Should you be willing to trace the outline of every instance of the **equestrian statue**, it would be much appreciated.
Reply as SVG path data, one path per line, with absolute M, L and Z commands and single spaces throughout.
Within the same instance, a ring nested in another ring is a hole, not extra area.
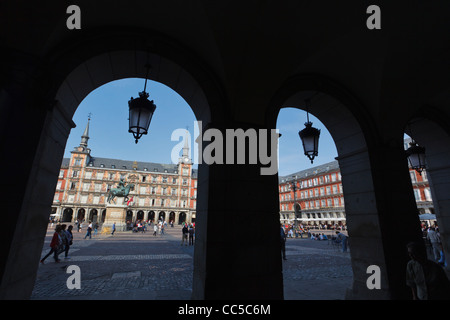
M 107 201 L 110 204 L 112 200 L 115 204 L 115 197 L 123 197 L 125 202 L 129 201 L 128 200 L 128 196 L 131 189 L 134 189 L 135 184 L 129 184 L 125 186 L 125 182 L 121 179 L 118 184 L 117 188 L 114 188 L 110 189 Z

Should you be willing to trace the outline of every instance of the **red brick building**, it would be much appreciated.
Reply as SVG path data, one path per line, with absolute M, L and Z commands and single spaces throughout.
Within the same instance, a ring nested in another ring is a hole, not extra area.
M 89 131 L 89 122 L 88 122 L 79 146 L 75 147 L 70 158 L 64 158 L 61 167 L 52 207 L 52 217 L 64 222 L 74 222 L 78 220 L 86 220 L 103 222 L 105 218 L 108 194 L 111 188 L 115 188 L 122 178 L 126 184 L 134 184 L 134 188 L 130 190 L 127 203 L 121 203 L 125 198 L 116 198 L 117 204 L 127 204 L 127 221 L 143 220 L 161 220 L 176 223 L 195 222 L 196 213 L 197 171 L 192 168 L 192 162 L 189 156 L 189 149 L 187 145 L 183 148 L 183 154 L 177 164 L 164 164 L 94 157 L 88 147 Z

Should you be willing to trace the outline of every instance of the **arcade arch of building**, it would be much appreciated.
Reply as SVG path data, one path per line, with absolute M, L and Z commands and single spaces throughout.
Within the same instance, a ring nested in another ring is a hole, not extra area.
M 2 167 L 7 169 L 2 183 L 16 181 L 15 189 L 9 189 L 4 211 L 10 212 L 1 223 L 8 226 L 2 233 L 2 248 L 0 252 L 0 299 L 28 299 L 33 288 L 62 157 L 70 130 L 74 125 L 71 119 L 80 101 L 90 92 L 106 82 L 127 77 L 144 77 L 147 55 L 153 67 L 150 79 L 164 83 L 182 96 L 193 109 L 195 116 L 207 127 L 223 130 L 227 128 L 275 129 L 278 110 L 284 106 L 302 107 L 303 99 L 313 93 L 320 92 L 309 110 L 326 125 L 336 143 L 344 193 L 347 225 L 350 236 L 353 283 L 347 294 L 349 298 L 374 299 L 409 299 L 410 290 L 405 286 L 406 242 L 421 239 L 416 206 L 403 147 L 404 126 L 409 118 L 432 119 L 438 126 L 427 120 L 414 122 L 414 138 L 427 149 L 436 213 L 444 241 L 445 253 L 449 256 L 449 151 L 450 81 L 447 76 L 450 65 L 447 46 L 449 34 L 432 29 L 438 15 L 444 29 L 448 23 L 447 10 L 423 3 L 406 6 L 385 3 L 383 9 L 398 12 L 395 25 L 387 23 L 388 32 L 368 33 L 363 20 L 366 9 L 363 4 L 335 3 L 327 7 L 313 3 L 299 10 L 284 8 L 275 2 L 260 3 L 260 10 L 255 10 L 254 3 L 239 4 L 241 11 L 228 4 L 188 6 L 180 0 L 176 9 L 172 4 L 145 2 L 143 9 L 156 10 L 155 19 L 148 19 L 147 10 L 131 13 L 109 6 L 97 17 L 95 7 L 86 3 L 83 10 L 90 9 L 94 21 L 88 20 L 79 34 L 64 30 L 64 3 L 43 9 L 40 3 L 23 6 L 11 4 L 11 27 L 3 29 L 2 45 L 7 56 L 1 63 L 0 91 L 2 152 L 10 156 L 1 157 Z M 278 176 L 260 176 L 261 164 L 253 165 L 199 165 L 193 289 L 192 299 L 283 299 L 283 282 L 279 235 L 279 211 Z M 381 290 L 370 290 L 366 287 L 367 267 L 374 264 L 381 266 Z M 421 27 L 413 30 L 414 36 L 404 36 L 412 17 L 419 17 Z M 423 104 L 437 109 L 423 108 L 423 114 L 415 114 Z M 222 235 L 225 224 L 230 231 L 227 240 Z M 242 224 L 254 231 L 251 239 Z M 331 24 L 334 28 L 323 28 L 323 21 Z M 118 21 L 123 25 L 115 29 Z
M 141 220 L 157 222 L 159 220 L 164 221 L 168 223 L 172 222 L 175 224 L 181 224 L 185 222 L 190 223 L 195 222 L 195 211 L 177 210 L 158 209 L 154 208 L 150 209 L 140 208 L 135 208 L 131 209 L 127 209 L 127 221 L 134 222 L 138 220 Z M 104 207 L 65 207 L 60 209 L 62 213 L 60 222 L 65 223 L 75 223 L 75 221 L 90 221 L 99 223 L 103 223 L 105 221 L 106 209 Z

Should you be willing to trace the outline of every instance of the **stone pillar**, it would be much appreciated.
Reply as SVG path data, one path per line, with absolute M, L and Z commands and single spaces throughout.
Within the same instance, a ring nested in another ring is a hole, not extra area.
M 194 277 L 192 299 L 283 299 L 283 284 L 281 252 L 279 233 L 280 228 L 278 192 L 278 175 L 260 175 L 260 165 L 240 164 L 199 164 L 195 251 L 194 255 Z
M 9 193 L 5 196 L 4 212 L 15 212 L 4 217 L 3 223 L 8 226 L 1 235 L 2 242 L 0 273 L 1 284 L 0 293 L 0 299 L 26 299 L 30 297 L 33 287 L 46 233 L 52 202 L 66 143 L 71 127 L 75 126 L 71 119 L 63 110 L 58 103 L 54 104 L 25 101 L 19 95 L 11 104 L 2 102 L 2 110 L 7 110 L 12 114 L 4 115 L 6 119 L 21 119 L 20 126 L 28 130 L 17 130 L 17 122 L 12 121 L 4 125 L 5 133 L 2 137 L 2 144 L 1 149 L 11 154 L 20 154 L 20 157 L 2 157 L 2 166 L 9 169 L 5 171 L 2 181 L 9 183 L 14 180 L 14 187 L 2 188 Z M 21 94 L 26 97 L 26 90 L 22 90 Z
M 339 159 L 345 196 L 345 204 L 354 277 L 352 287 L 346 297 L 353 299 L 410 299 L 410 291 L 405 285 L 406 265 L 409 258 L 407 254 L 406 243 L 413 241 L 421 241 L 420 226 L 406 159 L 401 145 L 396 146 L 379 146 L 371 150 L 370 154 L 362 150 L 358 155 L 357 153 Z M 380 267 L 381 275 L 381 289 L 368 289 L 366 283 L 369 276 L 366 269 L 371 265 L 376 265 Z

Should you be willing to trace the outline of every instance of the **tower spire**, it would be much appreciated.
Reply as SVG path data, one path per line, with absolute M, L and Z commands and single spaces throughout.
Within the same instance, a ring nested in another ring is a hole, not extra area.
M 182 155 L 183 159 L 187 157 L 188 158 L 190 158 L 189 145 L 189 134 L 188 127 L 186 127 L 186 135 L 184 141 L 184 145 L 182 151 Z
M 84 131 L 83 135 L 80 137 L 82 138 L 81 141 L 80 146 L 87 148 L 89 137 L 89 126 L 91 117 L 91 113 L 89 113 L 88 118 L 88 122 Z

